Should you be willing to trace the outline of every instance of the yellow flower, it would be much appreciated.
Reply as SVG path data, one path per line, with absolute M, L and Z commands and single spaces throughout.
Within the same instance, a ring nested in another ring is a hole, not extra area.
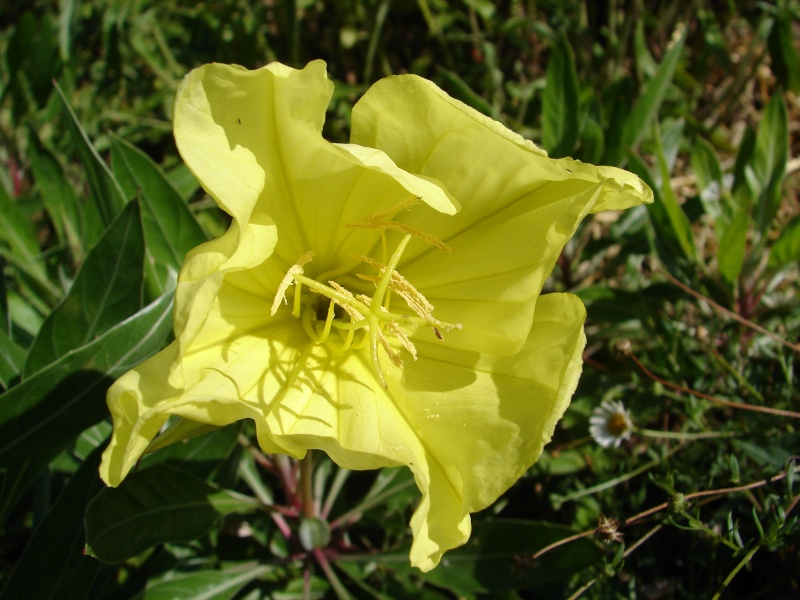
M 225 235 L 191 250 L 179 275 L 175 304 L 175 343 L 119 379 L 107 393 L 115 429 L 100 470 L 108 485 L 119 485 L 170 415 L 217 426 L 253 418 L 262 450 L 302 458 L 308 449 L 322 449 L 340 466 L 357 470 L 403 465 L 411 469 L 423 497 L 410 523 L 414 536 L 410 562 L 425 571 L 436 566 L 444 552 L 464 543 L 470 535 L 470 514 L 489 506 L 536 461 L 574 391 L 582 365 L 584 307 L 574 295 L 538 295 L 564 245 L 586 213 L 652 202 L 652 192 L 635 176 L 615 168 L 600 168 L 569 160 L 552 160 L 532 144 L 446 95 L 429 81 L 413 76 L 390 77 L 374 85 L 353 109 L 351 145 L 330 144 L 320 134 L 333 87 L 320 60 L 298 71 L 276 63 L 255 71 L 214 63 L 191 72 L 179 88 L 175 109 L 175 137 L 184 161 L 233 222 Z

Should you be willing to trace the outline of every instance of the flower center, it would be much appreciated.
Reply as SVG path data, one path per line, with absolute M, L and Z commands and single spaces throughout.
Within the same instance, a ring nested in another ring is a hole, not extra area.
M 615 437 L 619 437 L 628 430 L 630 425 L 628 420 L 625 415 L 617 412 L 610 415 L 607 421 L 607 428 L 610 434 Z
M 397 272 L 397 266 L 412 237 L 418 237 L 440 247 L 447 248 L 442 242 L 391 221 L 378 221 L 374 216 L 354 226 L 398 230 L 405 234 L 386 264 L 365 256 L 356 256 L 360 261 L 378 270 L 377 276 L 356 273 L 357 278 L 374 283 L 375 289 L 371 297 L 360 293 L 355 294 L 335 281 L 321 282 L 304 275 L 304 266 L 313 260 L 315 252 L 306 252 L 288 271 L 281 283 L 272 306 L 271 315 L 276 313 L 282 301 L 287 303 L 286 294 L 293 285 L 292 315 L 300 320 L 304 330 L 312 342 L 323 345 L 337 353 L 352 349 L 359 350 L 368 346 L 372 363 L 382 387 L 387 387 L 378 355 L 380 346 L 395 366 L 402 367 L 402 360 L 391 344 L 390 339 L 396 340 L 416 361 L 417 351 L 407 331 L 423 325 L 431 327 L 437 338 L 443 339 L 440 330 L 461 329 L 461 324 L 452 324 L 433 318 L 433 307 L 416 288 Z M 396 296 L 404 300 L 406 307 L 399 307 L 391 301 Z

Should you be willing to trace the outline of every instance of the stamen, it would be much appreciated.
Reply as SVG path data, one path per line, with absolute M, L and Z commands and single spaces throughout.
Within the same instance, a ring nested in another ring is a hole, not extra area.
M 403 364 L 401 359 L 399 355 L 393 351 L 391 347 L 387 338 L 382 334 L 381 334 L 379 339 L 386 353 L 395 367 L 401 368 Z M 381 372 L 381 378 L 383 381 L 383 376 Z M 386 387 L 384 381 L 384 387 Z
M 339 304 L 353 321 L 360 321 L 365 318 L 350 304 L 343 304 Z M 348 290 L 334 281 L 328 281 L 329 285 L 334 289 L 356 301 L 356 300 L 352 293 Z
M 291 314 L 301 320 L 302 328 L 312 342 L 326 345 L 330 351 L 338 353 L 350 350 L 361 350 L 369 346 L 370 358 L 381 386 L 386 388 L 387 384 L 381 364 L 379 346 L 383 349 L 392 364 L 401 369 L 403 362 L 397 349 L 401 345 L 416 361 L 418 352 L 408 333 L 415 326 L 431 326 L 437 339 L 443 339 L 440 330 L 461 329 L 461 325 L 444 322 L 433 317 L 433 305 L 407 280 L 397 272 L 398 265 L 412 237 L 416 237 L 445 250 L 450 251 L 448 246 L 436 238 L 407 226 L 385 219 L 398 211 L 415 205 L 420 198 L 410 198 L 387 210 L 378 212 L 351 226 L 381 229 L 381 245 L 386 256 L 386 229 L 404 233 L 403 237 L 385 264 L 366 256 L 355 256 L 358 260 L 378 270 L 378 276 L 355 274 L 358 278 L 375 283 L 374 295 L 355 294 L 335 281 L 328 281 L 327 285 L 305 275 L 303 267 L 317 254 L 312 251 L 304 253 L 285 275 L 280 284 L 271 308 L 271 315 L 275 314 L 282 301 L 288 305 L 286 294 L 291 284 L 295 285 Z M 317 316 L 317 302 L 302 301 L 303 287 L 328 299 L 327 315 L 323 323 Z M 390 307 L 393 292 L 402 299 L 413 314 L 391 312 Z M 342 344 L 334 344 L 330 335 L 334 327 L 337 331 Z M 337 305 L 349 318 L 349 322 L 344 318 L 337 318 Z M 360 329 L 364 334 L 358 339 L 355 332 Z M 389 333 L 398 341 L 389 343 Z
M 394 334 L 401 344 L 409 353 L 416 362 L 417 356 L 416 348 L 407 335 L 402 329 L 398 323 L 393 321 L 387 324 L 386 329 Z
M 374 303 L 379 306 L 382 304 L 384 297 L 393 273 L 396 269 L 397 265 L 411 238 L 411 235 L 406 235 L 401 241 L 388 263 L 379 283 L 378 283 L 376 292 L 373 296 Z
M 424 241 L 429 244 L 445 251 L 451 253 L 452 249 L 444 242 L 436 237 L 427 233 L 404 224 L 393 221 L 366 221 L 347 225 L 348 227 L 388 229 L 397 231 L 401 233 L 415 237 Z
M 403 298 L 411 309 L 423 319 L 433 319 L 432 313 L 434 306 L 409 282 L 401 275 L 397 271 L 393 271 L 389 289 L 393 291 Z M 365 256 L 355 256 L 360 260 L 376 268 L 380 271 L 385 272 L 386 267 L 377 261 Z M 357 277 L 363 280 L 376 282 L 380 280 L 378 277 L 361 274 L 356 274 Z
M 316 254 L 314 251 L 308 251 L 299 258 L 296 264 L 291 267 L 286 274 L 280 284 L 271 308 L 271 316 L 274 316 L 277 311 L 281 301 L 288 304 L 285 295 L 290 285 L 296 281 L 295 276 L 304 274 L 303 266 L 311 262 Z M 293 316 L 297 317 L 300 313 L 296 314 L 293 306 Z M 295 306 L 299 304 L 299 299 L 295 299 Z M 299 289 L 297 295 L 299 297 Z
M 364 219 L 361 223 L 374 223 L 389 219 L 402 210 L 408 209 L 416 205 L 422 198 L 418 196 L 410 196 L 385 210 L 373 212 Z M 357 223 L 348 225 L 348 226 L 355 227 L 360 225 Z
M 368 326 L 370 346 L 370 354 L 372 362 L 380 383 L 383 388 L 386 388 L 387 386 L 380 364 L 378 353 L 378 345 L 379 339 L 384 338 L 380 332 L 380 325 L 374 314 L 367 318 L 369 322 Z

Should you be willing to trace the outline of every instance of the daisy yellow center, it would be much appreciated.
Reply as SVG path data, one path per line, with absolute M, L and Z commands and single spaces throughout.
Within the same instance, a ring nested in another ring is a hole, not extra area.
M 607 429 L 612 436 L 618 437 L 625 433 L 629 428 L 629 422 L 625 415 L 618 413 L 613 413 L 608 417 L 607 424 Z
M 280 285 L 270 313 L 275 314 L 290 287 L 294 286 L 291 314 L 300 321 L 305 332 L 313 343 L 322 344 L 335 353 L 368 348 L 372 363 L 381 385 L 387 387 L 378 355 L 380 346 L 395 366 L 402 367 L 400 355 L 393 349 L 390 339 L 395 339 L 416 361 L 416 349 L 408 334 L 408 329 L 423 326 L 431 327 L 437 338 L 442 339 L 441 330 L 461 329 L 461 325 L 448 323 L 434 318 L 432 312 L 434 308 L 420 292 L 397 272 L 397 266 L 408 244 L 416 232 L 407 232 L 385 265 L 366 256 L 358 256 L 359 260 L 378 270 L 378 276 L 355 274 L 360 279 L 373 282 L 375 287 L 372 297 L 359 293 L 355 294 L 335 281 L 318 281 L 307 276 L 303 267 L 314 259 L 315 252 L 306 252 L 289 270 Z M 394 295 L 403 299 L 408 310 L 391 304 Z

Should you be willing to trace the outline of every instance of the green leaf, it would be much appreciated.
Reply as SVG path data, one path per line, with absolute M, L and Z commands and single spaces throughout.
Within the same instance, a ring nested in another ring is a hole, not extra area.
M 605 135 L 602 128 L 598 122 L 591 118 L 588 118 L 585 123 L 581 135 L 579 158 L 580 160 L 594 164 L 600 164 L 605 150 Z
M 0 396 L 0 468 L 33 455 L 53 457 L 72 439 L 85 429 L 103 419 L 107 414 L 104 393 L 113 380 L 161 348 L 172 327 L 172 294 L 166 294 L 130 318 L 120 323 L 89 343 L 66 354 Z
M 59 86 L 54 83 L 64 111 L 68 128 L 85 170 L 88 180 L 92 198 L 105 226 L 109 226 L 125 204 L 125 198 L 122 190 L 106 164 L 96 151 L 82 127 L 69 102 Z
M 63 600 L 72 599 L 77 600 L 86 599 L 98 573 L 104 568 L 102 564 L 82 554 L 84 543 L 83 515 L 88 503 L 104 486 L 97 475 L 102 449 L 98 448 L 86 459 L 64 489 L 35 532 L 15 566 L 11 577 L 0 598 L 4 600 L 29 598 Z
M 215 425 L 196 422 L 176 416 L 171 417 L 167 428 L 162 430 L 150 443 L 145 451 L 146 455 L 172 447 L 176 444 L 198 437 L 203 437 L 221 428 Z
M 30 350 L 24 372 L 26 378 L 72 350 L 84 346 L 141 308 L 143 278 L 144 240 L 141 227 L 138 203 L 132 202 L 118 216 L 89 254 L 78 272 L 68 293 L 45 320 Z
M 103 229 L 95 204 L 90 202 L 81 202 L 78 198 L 55 157 L 43 147 L 37 135 L 32 130 L 29 140 L 28 152 L 35 181 L 39 189 L 45 207 L 52 221 L 61 242 L 70 249 L 74 264 L 81 264 L 86 253 L 102 235 Z
M 580 133 L 579 96 L 579 84 L 573 54 L 566 37 L 562 35 L 557 40 L 547 66 L 546 85 L 542 99 L 543 121 L 542 139 L 544 147 L 553 158 L 567 157 L 574 149 Z
M 33 456 L 16 462 L 0 469 L 0 531 L 5 530 L 6 524 L 18 502 L 23 498 L 40 474 L 50 461 L 50 456 Z
M 160 294 L 173 287 L 186 253 L 191 249 L 208 240 L 179 194 L 152 160 L 139 150 L 120 138 L 111 136 L 112 162 L 114 171 L 129 198 L 141 192 L 143 227 L 150 259 L 148 263 L 149 276 L 156 292 Z
M 200 189 L 200 185 L 197 179 L 184 163 L 180 163 L 165 174 L 171 185 L 177 190 L 184 202 L 188 202 Z
M 622 151 L 636 148 L 657 117 L 661 105 L 674 76 L 682 51 L 686 37 L 686 30 L 684 26 L 680 32 L 676 31 L 672 45 L 665 55 L 654 78 L 649 81 L 644 92 L 634 106 L 632 111 L 626 120 L 624 128 Z
M 769 260 L 769 267 L 775 269 L 780 269 L 787 265 L 795 263 L 800 260 L 800 217 L 795 217 L 783 230 L 771 249 Z
M 43 264 L 40 259 L 39 245 L 31 222 L 20 209 L 16 202 L 11 199 L 4 187 L 0 184 L 0 240 L 0 253 L 22 273 L 28 276 L 39 286 L 53 295 L 58 294 L 49 280 Z
M 274 567 L 253 562 L 236 564 L 222 569 L 204 570 L 177 573 L 172 571 L 161 579 L 150 581 L 140 598 L 144 600 L 174 600 L 178 598 L 187 598 L 207 600 L 228 600 L 236 596 L 237 592 L 249 582 L 273 570 Z
M 715 220 L 722 217 L 721 205 L 719 199 L 722 192 L 723 174 L 722 167 L 718 156 L 714 148 L 706 139 L 697 137 L 692 146 L 690 162 L 693 171 L 697 179 L 697 187 L 700 198 L 706 213 Z
M 463 79 L 457 74 L 449 70 L 440 67 L 437 72 L 449 83 L 452 88 L 451 93 L 456 97 L 470 106 L 482 113 L 496 119 L 499 117 L 498 112 L 489 102 L 478 93 Z
M 602 90 L 602 110 L 607 126 L 605 130 L 605 149 L 601 163 L 616 166 L 620 166 L 626 158 L 626 152 L 624 142 L 625 124 L 632 111 L 631 99 L 634 94 L 634 85 L 629 76 L 615 81 Z
M 662 211 L 671 228 L 671 233 L 677 241 L 685 257 L 692 261 L 696 260 L 696 250 L 690 222 L 686 214 L 678 203 L 671 186 L 671 171 L 668 157 L 665 152 L 665 144 L 663 144 L 660 129 L 656 126 L 656 136 L 657 156 L 660 179 L 660 194 L 661 204 L 655 211 Z
M 488 0 L 465 0 L 465 4 L 476 11 L 484 19 L 490 19 L 495 14 L 496 8 L 495 4 Z
M 238 446 L 238 437 L 241 431 L 241 424 L 237 422 L 222 428 L 211 426 L 205 429 L 196 429 L 189 432 L 187 438 L 177 437 L 187 433 L 186 429 L 179 425 L 173 432 L 172 441 L 181 440 L 156 451 L 149 447 L 140 463 L 140 468 L 145 469 L 157 463 L 167 463 L 173 467 L 180 468 L 193 475 L 204 479 L 220 468 L 229 457 L 235 456 Z M 187 420 L 179 420 L 179 423 L 193 423 Z
M 778 8 L 778 13 L 768 36 L 768 44 L 771 60 L 770 69 L 776 76 L 781 85 L 792 91 L 795 95 L 800 94 L 800 56 L 795 46 L 797 36 L 794 30 L 796 19 L 792 16 L 791 9 L 787 4 Z
M 732 189 L 734 196 L 740 200 L 738 203 L 740 207 L 748 207 L 752 206 L 752 198 L 755 194 L 750 184 L 747 172 L 751 170 L 749 166 L 753 158 L 755 150 L 756 138 L 756 134 L 750 127 L 746 127 L 743 133 L 738 147 L 733 169 L 734 179 Z
M 221 491 L 182 471 L 163 465 L 156 465 L 148 469 L 131 474 L 118 488 L 109 488 L 100 493 L 89 506 L 86 514 L 87 552 L 104 562 L 119 562 L 135 556 L 154 545 L 167 542 L 188 542 L 199 538 L 211 529 L 223 515 L 234 512 L 249 513 L 259 509 L 261 505 L 257 500 L 226 491 Z
M 12 381 L 20 374 L 27 355 L 27 351 L 14 342 L 4 331 L 0 330 L 0 387 L 7 389 Z
M 782 186 L 789 154 L 788 118 L 786 107 L 781 94 L 775 93 L 763 111 L 757 134 L 752 162 L 753 174 L 760 188 L 757 203 L 754 209 L 754 217 L 765 235 L 782 200 Z
M 755 443 L 743 440 L 734 440 L 732 444 L 734 448 L 740 455 L 745 454 L 759 465 L 769 467 L 773 469 L 782 469 L 786 466 L 786 461 L 792 457 L 792 452 L 776 444 L 767 444 Z
M 586 462 L 582 453 L 576 450 L 565 450 L 554 456 L 544 452 L 537 463 L 537 468 L 550 475 L 561 476 L 576 473 L 586 467 Z
M 49 14 L 44 14 L 38 19 L 32 9 L 23 14 L 16 24 L 4 53 L 4 60 L 7 61 L 8 80 L 3 82 L 13 91 L 15 115 L 18 118 L 29 110 L 35 111 L 44 106 L 52 90 L 51 79 L 56 75 L 59 68 L 59 59 L 55 31 Z
M 662 184 L 655 179 L 648 166 L 636 155 L 632 153 L 628 156 L 628 165 L 631 171 L 637 174 L 654 192 L 654 203 L 647 207 L 646 213 L 652 225 L 652 232 L 650 236 L 651 243 L 659 258 L 671 272 L 682 268 L 681 259 L 686 257 L 674 228 L 663 197 Z M 680 214 L 676 217 L 680 224 Z M 679 205 L 677 209 L 682 211 Z
M 748 227 L 750 223 L 750 217 L 746 211 L 739 209 L 726 228 L 717 248 L 717 259 L 720 272 L 728 282 L 733 283 L 737 280 L 741 272 L 744 261 Z

